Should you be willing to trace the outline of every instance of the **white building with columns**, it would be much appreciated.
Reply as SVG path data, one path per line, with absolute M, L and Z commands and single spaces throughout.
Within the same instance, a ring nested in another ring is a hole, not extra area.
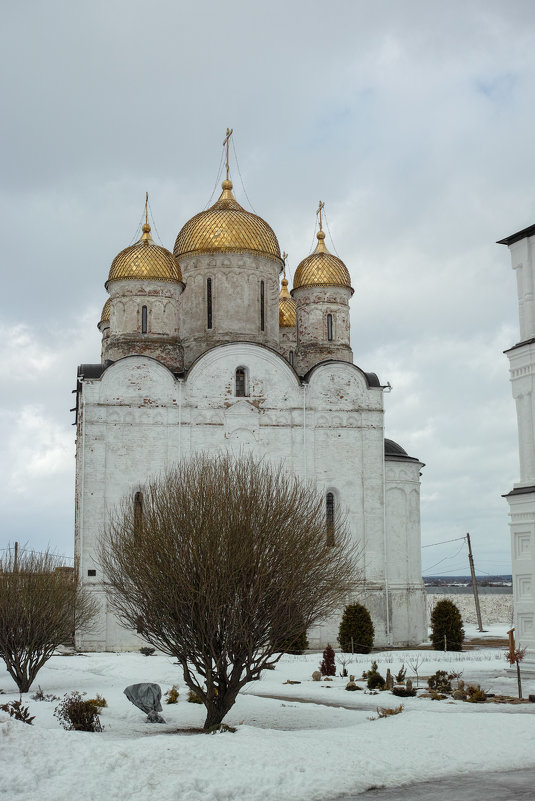
M 420 536 L 420 462 L 384 436 L 383 386 L 376 375 L 354 365 L 350 341 L 349 301 L 353 293 L 349 271 L 343 262 L 328 251 L 320 220 L 317 248 L 298 265 L 290 293 L 285 275 L 278 285 L 284 265 L 275 233 L 263 219 L 241 207 L 235 199 L 227 176 L 216 204 L 187 221 L 178 234 L 173 253 L 153 242 L 147 220 L 140 240 L 114 258 L 106 284 L 109 295 L 98 326 L 102 334 L 101 363 L 80 365 L 77 384 L 76 515 L 75 547 L 83 580 L 100 599 L 101 614 L 95 630 L 77 638 L 77 647 L 89 650 L 120 650 L 140 648 L 140 636 L 121 627 L 108 607 L 97 557 L 97 540 L 110 510 L 125 496 L 134 496 L 146 479 L 197 452 L 252 451 L 315 483 L 325 496 L 326 527 L 336 505 L 347 511 L 355 543 L 360 549 L 365 586 L 354 593 L 369 608 L 375 626 L 375 644 L 411 645 L 426 639 L 426 597 L 421 575 Z M 337 642 L 338 617 L 307 632 L 311 648 Z
M 509 247 L 513 268 L 516 273 L 520 328 L 520 341 L 505 352 L 509 359 L 512 393 L 516 403 L 520 473 L 520 480 L 506 496 L 509 505 L 511 541 L 515 638 L 518 646 L 528 648 L 522 667 L 535 671 L 535 224 L 498 242 Z

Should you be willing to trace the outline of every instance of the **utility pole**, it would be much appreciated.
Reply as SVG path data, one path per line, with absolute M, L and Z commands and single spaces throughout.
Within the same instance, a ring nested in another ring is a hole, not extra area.
M 472 551 L 471 547 L 470 534 L 467 532 L 466 537 L 468 548 L 469 561 L 471 573 L 477 619 L 479 631 L 483 632 L 482 622 L 480 608 L 477 583 L 475 573 Z

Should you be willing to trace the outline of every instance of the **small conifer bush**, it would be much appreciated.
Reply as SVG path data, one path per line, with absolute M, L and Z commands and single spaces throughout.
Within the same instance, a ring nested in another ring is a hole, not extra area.
M 373 690 L 378 689 L 383 690 L 385 687 L 385 680 L 383 676 L 378 672 L 378 666 L 376 660 L 372 664 L 371 670 L 367 672 L 367 685 L 368 689 Z
M 341 650 L 346 653 L 369 653 L 373 645 L 374 633 L 374 627 L 368 610 L 362 605 L 357 603 L 346 606 L 342 618 L 339 629 L 338 639 L 340 644 Z
M 187 699 L 189 703 L 202 704 L 203 702 L 199 695 L 195 692 L 193 690 L 189 689 L 188 695 L 188 699 Z
M 464 633 L 463 622 L 458 608 L 450 599 L 444 599 L 436 603 L 431 616 L 431 639 L 434 650 L 461 651 L 464 639 Z
M 106 708 L 108 705 L 106 700 L 104 697 L 97 693 L 95 698 L 89 699 L 89 703 L 93 704 L 100 713 L 101 708 Z
M 334 650 L 329 643 L 323 652 L 323 659 L 320 666 L 320 671 L 322 675 L 328 677 L 336 675 L 335 654 Z
M 285 653 L 296 655 L 301 655 L 308 649 L 309 643 L 306 635 L 306 631 L 304 631 L 296 638 L 292 638 L 285 641 L 280 645 L 280 650 Z
M 447 672 L 443 670 L 435 671 L 437 672 L 428 678 L 428 687 L 432 690 L 434 690 L 438 693 L 451 693 L 452 687 Z
M 178 702 L 179 692 L 177 687 L 174 684 L 171 689 L 167 691 L 165 695 L 167 704 L 177 704 Z

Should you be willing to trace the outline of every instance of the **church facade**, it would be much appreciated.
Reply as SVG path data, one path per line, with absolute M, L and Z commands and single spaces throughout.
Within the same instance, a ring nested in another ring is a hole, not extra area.
M 173 253 L 153 242 L 147 217 L 140 240 L 113 259 L 106 286 L 109 295 L 98 326 L 102 336 L 101 362 L 78 368 L 77 409 L 75 549 L 83 581 L 99 599 L 101 614 L 93 631 L 77 637 L 77 647 L 86 650 L 129 650 L 144 644 L 138 635 L 121 627 L 108 606 L 97 556 L 98 537 L 110 511 L 124 496 L 133 496 L 147 479 L 197 452 L 252 452 L 315 484 L 325 497 L 326 533 L 337 506 L 346 512 L 360 556 L 364 585 L 355 589 L 355 598 L 364 603 L 373 617 L 376 645 L 416 644 L 427 638 L 426 599 L 421 574 L 420 537 L 420 462 L 384 436 L 383 391 L 379 378 L 354 364 L 350 342 L 349 302 L 353 292 L 347 266 L 327 249 L 320 215 L 317 248 L 298 265 L 290 293 L 277 237 L 266 221 L 241 207 L 235 199 L 228 173 L 216 204 L 187 221 L 177 236 Z M 308 631 L 312 649 L 336 642 L 339 616 Z

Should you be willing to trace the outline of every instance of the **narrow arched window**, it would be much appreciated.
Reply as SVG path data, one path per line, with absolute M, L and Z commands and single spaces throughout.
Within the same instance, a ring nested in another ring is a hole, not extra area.
M 143 497 L 142 492 L 139 491 L 134 494 L 134 536 L 136 537 L 142 533 L 143 519 Z
M 142 326 L 142 333 L 147 333 L 147 306 L 143 305 L 142 308 L 141 322 Z
M 260 313 L 261 331 L 265 331 L 265 282 L 261 280 L 260 285 Z
M 212 330 L 212 279 L 207 277 L 206 286 L 207 314 L 207 328 Z
M 236 371 L 236 398 L 244 398 L 247 394 L 247 376 L 244 367 L 239 367 Z
M 332 314 L 328 313 L 330 314 L 327 314 L 327 337 L 328 341 L 332 341 L 333 339 L 333 321 Z
M 334 501 L 334 495 L 331 491 L 326 494 L 326 542 L 328 546 L 334 545 L 334 520 L 335 516 Z
M 293 350 L 290 350 L 289 353 L 289 362 L 292 367 L 294 364 L 294 354 Z

